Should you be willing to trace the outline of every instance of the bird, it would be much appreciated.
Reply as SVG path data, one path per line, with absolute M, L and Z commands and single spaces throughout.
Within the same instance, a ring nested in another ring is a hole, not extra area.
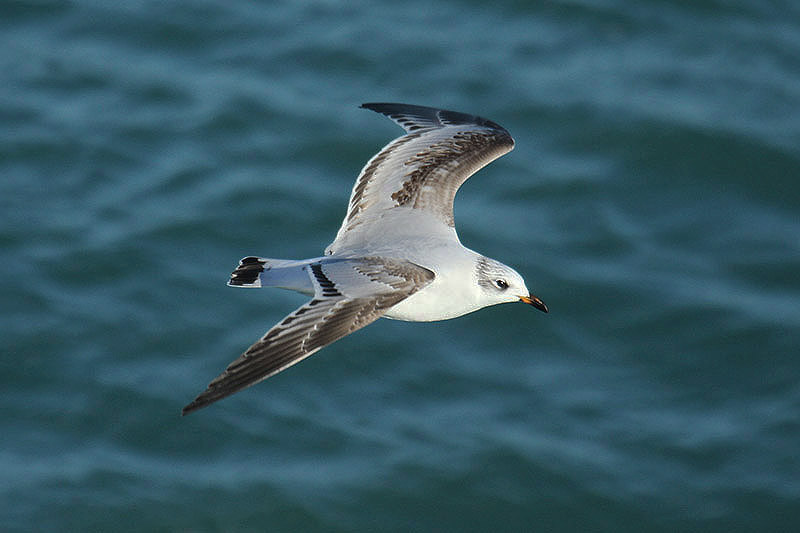
M 431 107 L 396 103 L 364 103 L 359 107 L 383 114 L 405 130 L 405 134 L 391 141 L 365 164 L 353 187 L 344 219 L 334 239 L 320 257 L 298 260 L 273 259 L 254 256 L 243 257 L 229 279 L 228 286 L 249 288 L 276 287 L 300 292 L 312 298 L 277 323 L 209 383 L 208 387 L 181 411 L 185 415 L 267 379 L 381 317 L 406 321 L 426 322 L 451 319 L 489 306 L 509 302 L 524 302 L 547 314 L 548 306 L 528 290 L 522 276 L 515 269 L 461 245 L 455 229 L 453 203 L 457 190 L 475 172 L 514 148 L 514 140 L 506 129 L 490 120 L 473 115 Z

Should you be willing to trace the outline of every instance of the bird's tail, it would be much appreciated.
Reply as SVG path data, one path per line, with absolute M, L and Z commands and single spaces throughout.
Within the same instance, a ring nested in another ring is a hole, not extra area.
M 238 266 L 232 273 L 228 282 L 229 286 L 250 288 L 271 287 L 285 288 L 307 294 L 313 294 L 314 288 L 306 268 L 313 260 L 298 261 L 292 260 L 273 259 L 250 256 L 241 259 Z

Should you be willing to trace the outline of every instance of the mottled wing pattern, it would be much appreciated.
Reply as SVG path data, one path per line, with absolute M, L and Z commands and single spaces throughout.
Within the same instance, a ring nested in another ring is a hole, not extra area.
M 310 264 L 308 270 L 315 287 L 315 295 L 311 300 L 287 316 L 227 367 L 225 371 L 212 381 L 204 392 L 182 410 L 184 415 L 208 405 L 267 378 L 306 358 L 325 346 L 375 321 L 390 308 L 428 284 L 435 277 L 432 271 L 407 261 L 378 258 L 360 258 Z
M 514 142 L 509 132 L 496 123 L 480 117 L 428 107 L 386 103 L 371 103 L 360 106 L 386 115 L 406 130 L 407 134 L 392 141 L 368 162 L 357 179 L 351 194 L 347 214 L 335 240 L 327 251 L 331 254 L 347 233 L 364 223 L 380 224 L 383 212 L 403 206 L 432 212 L 446 226 L 453 227 L 453 201 L 458 188 L 476 171 L 512 149 Z

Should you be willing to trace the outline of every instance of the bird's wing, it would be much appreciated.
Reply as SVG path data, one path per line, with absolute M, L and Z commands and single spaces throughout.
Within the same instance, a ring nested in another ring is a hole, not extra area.
M 432 215 L 435 221 L 445 228 L 454 228 L 453 201 L 458 188 L 476 171 L 512 149 L 515 144 L 509 132 L 496 123 L 480 117 L 435 108 L 393 103 L 367 103 L 360 107 L 382 113 L 404 128 L 407 133 L 391 142 L 369 160 L 358 177 L 351 194 L 347 213 L 334 241 L 325 252 L 329 254 L 345 248 L 357 248 L 359 240 L 374 232 L 381 232 L 381 227 L 395 224 L 396 219 L 386 214 L 397 209 L 412 210 Z M 392 231 L 397 232 L 397 227 L 392 227 Z
M 365 258 L 323 261 L 308 265 L 308 272 L 315 289 L 314 297 L 274 326 L 258 341 L 229 365 L 225 371 L 213 380 L 205 391 L 183 409 L 184 415 L 208 405 L 267 378 L 311 355 L 320 349 L 376 320 L 390 308 L 428 284 L 435 277 L 432 271 L 407 261 L 383 258 L 367 257 Z

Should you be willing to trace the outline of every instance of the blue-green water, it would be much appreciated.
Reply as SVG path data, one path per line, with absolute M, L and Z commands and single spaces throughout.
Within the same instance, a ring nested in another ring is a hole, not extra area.
M 187 2 L 10 0 L 0 3 L 0 278 L 2 319 L 0 529 L 8 531 L 796 531 L 800 518 L 800 6 L 791 0 L 460 2 L 302 2 L 278 5 L 243 0 Z M 520 305 L 496 306 L 447 323 L 411 324 L 382 320 L 261 384 L 183 419 L 179 410 L 250 343 L 305 299 L 279 290 L 241 291 L 224 286 L 230 271 L 245 254 L 300 258 L 318 255 L 336 234 L 357 170 L 401 129 L 357 104 L 378 100 L 434 105 L 486 116 L 511 130 L 518 147 L 466 183 L 455 203 L 458 231 L 464 244 L 516 267 L 552 310 L 547 316 Z

